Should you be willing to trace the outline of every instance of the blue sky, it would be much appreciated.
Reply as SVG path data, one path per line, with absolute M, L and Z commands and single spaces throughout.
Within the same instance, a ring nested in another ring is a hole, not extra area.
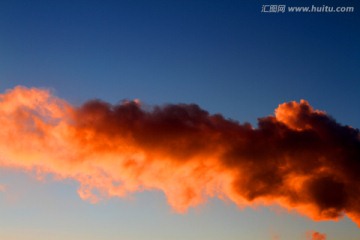
M 326 111 L 341 123 L 350 125 L 356 128 L 360 128 L 360 18 L 358 1 L 295 1 L 229 1 L 172 1 L 167 0 L 141 1 L 19 1 L 2 0 L 0 6 L 0 92 L 18 85 L 52 88 L 56 95 L 77 106 L 92 97 L 115 103 L 123 99 L 139 99 L 147 104 L 181 103 L 196 103 L 212 113 L 222 113 L 225 117 L 256 124 L 257 118 L 272 114 L 278 104 L 288 101 L 306 99 L 316 108 Z M 233 204 L 214 199 L 184 215 L 173 213 L 161 192 L 148 192 L 136 194 L 130 199 L 110 199 L 95 205 L 82 201 L 76 193 L 77 183 L 48 181 L 38 183 L 32 174 L 1 169 L 0 183 L 6 185 L 8 190 L 0 194 L 0 208 L 3 216 L 0 222 L 0 238 L 6 239 L 82 239 L 249 239 L 305 239 L 306 231 L 313 230 L 326 233 L 329 239 L 359 239 L 360 233 L 355 224 L 348 219 L 338 222 L 316 222 L 300 216 L 266 208 L 238 210 Z M 355 6 L 355 13 L 261 13 L 262 4 L 282 4 L 294 6 L 328 5 L 333 6 Z

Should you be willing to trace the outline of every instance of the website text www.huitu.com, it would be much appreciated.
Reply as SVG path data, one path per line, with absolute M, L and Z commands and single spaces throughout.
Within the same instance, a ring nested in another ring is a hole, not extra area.
M 261 12 L 264 13 L 283 13 L 287 12 L 292 13 L 353 13 L 356 9 L 352 6 L 336 6 L 338 7 L 325 5 L 317 6 L 313 5 L 309 6 L 297 6 L 277 5 L 262 5 Z

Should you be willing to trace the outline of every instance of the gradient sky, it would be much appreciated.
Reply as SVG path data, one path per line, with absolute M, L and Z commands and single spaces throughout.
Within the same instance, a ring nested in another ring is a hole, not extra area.
M 305 0 L 273 1 L 183 1 L 162 0 L 148 1 L 37 1 L 1 0 L 0 6 L 0 93 L 17 85 L 52 88 L 56 95 L 77 106 L 90 98 L 99 98 L 112 103 L 125 99 L 139 99 L 146 104 L 183 103 L 195 103 L 212 113 L 222 113 L 225 117 L 256 125 L 257 118 L 272 114 L 277 105 L 287 101 L 307 99 L 314 108 L 324 110 L 341 123 L 360 128 L 360 1 Z M 316 222 L 295 213 L 289 213 L 277 207 L 264 207 L 239 209 L 232 203 L 213 199 L 185 214 L 178 214 L 170 209 L 162 192 L 142 192 L 125 199 L 113 198 L 94 204 L 81 200 L 77 194 L 78 183 L 72 181 L 56 182 L 51 177 L 42 181 L 36 180 L 36 172 L 29 173 L 0 168 L 0 238 L 21 240 L 70 239 L 172 240 L 231 239 L 306 239 L 306 232 L 313 230 L 327 234 L 328 239 L 360 239 L 360 229 L 350 220 Z M 355 6 L 355 13 L 261 13 L 262 4 L 283 4 L 294 6 Z

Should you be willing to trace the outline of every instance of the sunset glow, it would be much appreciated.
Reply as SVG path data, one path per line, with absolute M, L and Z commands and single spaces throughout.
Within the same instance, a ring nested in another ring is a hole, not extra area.
M 86 1 L 2 0 L 0 7 L 0 240 L 268 240 L 360 240 L 360 67 L 360 14 L 358 1 L 298 0 L 272 2 L 221 0 L 124 0 Z
M 164 192 L 170 205 L 178 212 L 183 212 L 204 202 L 210 197 L 228 198 L 240 206 L 250 206 L 256 204 L 279 204 L 289 210 L 293 209 L 316 220 L 338 219 L 346 214 L 359 224 L 357 217 L 360 212 L 358 178 L 359 166 L 356 162 L 360 155 L 359 130 L 341 125 L 321 111 L 315 110 L 304 100 L 282 104 L 275 110 L 276 115 L 260 118 L 257 128 L 226 119 L 219 114 L 212 115 L 196 105 L 185 104 L 157 106 L 148 111 L 143 110 L 139 101 L 125 101 L 118 105 L 113 105 L 97 100 L 87 102 L 79 107 L 73 106 L 44 89 L 17 87 L 1 95 L 0 107 L 1 111 L 0 125 L 4 126 L 0 139 L 1 166 L 7 168 L 18 168 L 28 170 L 36 170 L 40 175 L 52 174 L 56 180 L 73 179 L 81 183 L 78 192 L 80 197 L 94 203 L 104 198 L 113 197 L 124 197 L 134 192 L 145 190 L 160 190 Z

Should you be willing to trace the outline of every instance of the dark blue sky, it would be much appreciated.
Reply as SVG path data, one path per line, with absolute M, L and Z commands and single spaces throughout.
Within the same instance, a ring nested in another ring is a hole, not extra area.
M 336 6 L 360 6 L 356 1 L 181 1 L 0 1 L 0 66 L 1 90 L 18 85 L 52 87 L 61 96 L 75 103 L 94 97 L 102 98 L 112 102 L 125 98 L 138 98 L 151 104 L 161 104 L 165 102 L 195 102 L 213 112 L 223 112 L 227 116 L 240 120 L 255 121 L 257 117 L 270 114 L 280 102 L 305 98 L 316 107 L 326 110 L 344 123 L 360 126 L 359 98 L 360 18 L 359 13 L 261 13 L 262 4 L 285 4 L 293 6 L 323 5 Z

